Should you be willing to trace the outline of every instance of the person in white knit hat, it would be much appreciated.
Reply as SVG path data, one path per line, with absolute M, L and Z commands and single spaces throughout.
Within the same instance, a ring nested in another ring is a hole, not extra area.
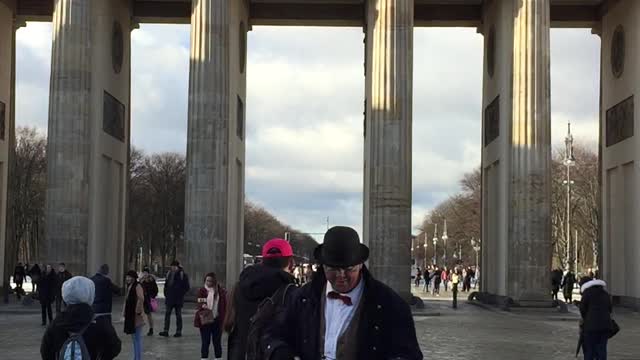
M 55 319 L 46 331 L 42 340 L 40 352 L 43 360 L 56 360 L 63 345 L 72 333 L 78 333 L 84 329 L 83 338 L 91 359 L 99 359 L 108 360 L 113 359 L 121 352 L 121 343 L 113 328 L 103 327 L 95 322 L 92 307 L 95 295 L 95 287 L 93 281 L 85 277 L 77 276 L 64 282 L 62 286 L 62 297 L 67 306 Z

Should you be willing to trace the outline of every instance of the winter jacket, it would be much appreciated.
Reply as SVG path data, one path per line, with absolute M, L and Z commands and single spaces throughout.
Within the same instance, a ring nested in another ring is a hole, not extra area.
M 78 304 L 74 305 L 70 305 L 60 314 L 56 318 L 46 331 L 42 340 L 40 351 L 43 360 L 56 360 L 63 344 L 69 338 L 69 332 L 75 332 L 79 331 L 88 324 L 90 324 L 84 333 L 83 338 L 92 359 L 109 360 L 113 359 L 121 352 L 121 342 L 112 326 L 107 322 L 95 322 L 93 319 L 93 312 L 90 306 L 86 304 Z
M 371 276 L 367 269 L 363 266 L 364 291 L 361 306 L 363 306 L 357 336 L 357 359 L 384 360 L 400 358 L 406 360 L 422 360 L 423 356 L 418 344 L 414 323 L 409 305 L 391 289 Z M 321 309 L 321 303 L 327 281 L 321 269 L 314 280 L 297 291 L 282 317 L 269 328 L 263 342 L 264 353 L 271 354 L 270 360 L 285 360 L 280 354 L 294 354 L 304 360 L 320 360 L 322 356 L 320 340 Z
M 69 271 L 65 270 L 64 272 L 55 274 L 56 281 L 55 284 L 55 296 L 57 297 L 61 296 L 61 291 L 63 283 L 68 280 L 72 278 L 72 274 Z
M 218 284 L 216 290 L 218 298 L 218 314 L 217 319 L 223 320 L 226 314 L 227 298 L 227 292 L 223 287 Z M 208 290 L 203 287 L 199 289 L 197 298 L 196 307 L 196 315 L 194 318 L 194 327 L 199 328 L 201 327 L 200 319 L 197 313 L 202 310 L 206 304 L 206 300 L 208 296 Z M 220 321 L 220 326 L 222 327 L 224 321 Z
M 582 296 L 580 307 L 580 311 L 583 321 L 583 331 L 588 332 L 594 332 L 609 331 L 611 328 L 611 317 L 612 305 L 609 293 L 605 290 L 606 284 L 603 280 L 595 279 L 584 283 L 581 288 Z
M 262 265 L 255 265 L 246 268 L 241 274 L 239 282 L 234 292 L 233 304 L 235 311 L 234 327 L 229 336 L 229 351 L 228 360 L 236 360 L 245 359 L 246 346 L 250 319 L 255 313 L 259 304 L 266 298 L 272 296 L 277 290 L 286 285 L 295 283 L 294 277 L 290 274 L 282 270 Z
M 123 310 L 124 324 L 124 330 L 125 334 L 131 334 L 135 333 L 135 329 L 145 324 L 144 319 L 144 292 L 141 285 L 136 281 L 127 286 L 124 306 Z
M 38 287 L 39 299 L 41 303 L 50 303 L 54 301 L 55 295 L 55 289 L 57 280 L 56 275 L 52 270 L 50 273 L 44 273 L 40 276 L 40 280 L 38 282 Z
M 187 275 L 181 267 L 176 271 L 171 271 L 167 274 L 166 281 L 164 289 L 165 301 L 167 307 L 172 306 L 183 306 L 184 302 L 184 297 L 190 289 L 189 280 Z
M 26 277 L 26 273 L 24 267 L 22 266 L 16 266 L 14 270 L 13 279 L 14 277 L 14 282 L 17 284 L 22 284 L 24 281 Z
M 152 313 L 151 304 L 151 299 L 157 297 L 159 291 L 155 277 L 151 275 L 147 275 L 141 279 L 140 283 L 144 291 L 144 310 L 146 314 Z
M 103 274 L 98 273 L 90 279 L 95 283 L 95 296 L 93 306 L 93 310 L 95 314 L 106 314 L 111 315 L 112 311 L 112 296 L 119 293 L 120 289 L 112 283 L 111 279 Z

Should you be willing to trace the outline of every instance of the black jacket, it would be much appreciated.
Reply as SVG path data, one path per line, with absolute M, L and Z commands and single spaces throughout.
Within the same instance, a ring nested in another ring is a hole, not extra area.
M 423 356 L 419 347 L 415 330 L 415 326 L 409 305 L 389 287 L 374 279 L 364 266 L 363 271 L 364 286 L 361 322 L 358 328 L 358 340 L 357 359 L 377 360 L 386 360 L 400 358 L 404 360 L 422 360 Z M 304 360 L 321 360 L 319 338 L 321 310 L 321 297 L 326 284 L 326 277 L 321 269 L 314 280 L 296 292 L 284 315 L 276 325 L 269 329 L 263 344 L 266 353 L 272 352 L 271 360 L 282 360 L 278 355 L 282 353 L 294 354 Z
M 95 296 L 93 306 L 93 310 L 95 314 L 111 314 L 112 310 L 112 297 L 114 294 L 118 294 L 120 290 L 117 286 L 113 284 L 110 278 L 99 273 L 98 273 L 91 278 L 95 285 Z
M 38 297 L 41 303 L 53 302 L 55 295 L 55 289 L 57 280 L 56 275 L 52 270 L 48 275 L 46 272 L 42 273 L 38 282 Z
M 17 284 L 22 284 L 24 281 L 26 277 L 26 272 L 24 268 L 24 266 L 19 266 L 19 265 L 15 267 L 13 276 L 14 278 L 14 282 Z
M 167 275 L 164 291 L 165 298 L 165 302 L 167 306 L 183 306 L 184 302 L 184 297 L 190 288 L 189 280 L 187 275 L 181 267 L 176 272 L 170 271 Z
M 606 282 L 596 279 L 583 284 L 581 288 L 582 296 L 580 306 L 580 310 L 583 321 L 583 331 L 588 332 L 594 332 L 609 331 L 611 328 L 611 317 L 612 305 L 609 293 L 605 290 Z
M 65 270 L 64 272 L 60 273 L 56 273 L 55 296 L 61 296 L 62 286 L 64 282 L 72 278 L 72 274 L 69 271 Z
M 40 351 L 43 360 L 56 360 L 62 346 L 69 336 L 69 332 L 75 332 L 80 330 L 88 324 L 91 323 L 84 333 L 83 338 L 92 359 L 109 360 L 114 358 L 121 352 L 121 343 L 113 327 L 107 322 L 93 322 L 93 312 L 90 306 L 86 304 L 78 304 L 76 305 L 70 305 L 61 313 L 56 318 L 46 331 L 42 340 Z
M 229 360 L 244 360 L 250 319 L 255 313 L 259 304 L 266 298 L 272 296 L 278 289 L 287 284 L 295 283 L 294 277 L 290 274 L 282 270 L 261 265 L 254 265 L 247 268 L 242 272 L 234 293 L 234 298 L 231 305 L 234 309 L 235 313 L 234 327 L 229 336 L 229 342 L 228 346 L 229 350 L 228 357 Z

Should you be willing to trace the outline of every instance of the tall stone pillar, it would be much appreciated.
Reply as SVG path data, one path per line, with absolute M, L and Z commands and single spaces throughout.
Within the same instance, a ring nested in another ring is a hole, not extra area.
M 9 183 L 12 179 L 9 173 L 12 169 L 11 162 L 15 160 L 13 156 L 15 144 L 15 35 L 16 28 L 15 24 L 15 1 L 0 2 L 0 280 L 3 288 L 8 286 L 8 279 L 15 265 L 15 243 L 6 239 L 12 239 L 11 227 L 9 213 L 11 201 L 11 195 L 8 191 Z
M 637 220 L 640 213 L 640 166 L 640 142 L 634 131 L 640 128 L 640 112 L 635 104 L 636 95 L 640 94 L 640 54 L 636 51 L 640 38 L 640 25 L 637 20 L 640 15 L 640 3 L 632 0 L 622 0 L 612 4 L 602 18 L 601 29 L 601 128 L 602 204 L 602 246 L 600 275 L 608 282 L 608 289 L 615 302 L 640 310 L 640 243 L 637 238 L 640 233 L 640 224 Z
M 201 282 L 207 272 L 214 271 L 220 280 L 231 286 L 237 279 L 242 267 L 243 244 L 245 120 L 246 68 L 246 41 L 248 10 L 244 1 L 220 0 L 192 0 L 191 51 L 189 89 L 185 234 L 186 258 L 182 260 L 195 286 Z
M 46 247 L 44 257 L 47 263 L 65 262 L 73 274 L 93 274 L 102 263 L 109 263 L 114 281 L 122 282 L 125 265 L 124 243 L 125 205 L 129 134 L 130 16 L 129 0 L 99 2 L 88 0 L 56 0 L 54 4 L 52 60 L 48 136 L 48 179 L 45 214 L 46 218 Z
M 371 253 L 369 262 L 370 268 L 374 275 L 406 298 L 410 296 L 411 233 L 412 151 L 412 96 L 414 0 L 367 0 L 366 50 L 366 95 L 364 167 L 364 241 L 370 248 Z
M 551 242 L 551 188 L 550 175 L 551 153 L 550 122 L 550 47 L 549 39 L 550 25 L 550 6 L 548 0 L 503 0 L 487 3 L 484 10 L 483 32 L 485 36 L 484 112 L 483 121 L 483 238 L 483 291 L 502 297 L 507 297 L 523 305 L 539 302 L 548 303 L 550 298 Z

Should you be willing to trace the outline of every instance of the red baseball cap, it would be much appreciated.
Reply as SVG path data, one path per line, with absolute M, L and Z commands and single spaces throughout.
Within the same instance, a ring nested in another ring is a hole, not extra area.
M 262 251 L 262 257 L 265 258 L 290 257 L 294 255 L 291 246 L 285 239 L 275 238 L 270 240 L 263 246 Z

